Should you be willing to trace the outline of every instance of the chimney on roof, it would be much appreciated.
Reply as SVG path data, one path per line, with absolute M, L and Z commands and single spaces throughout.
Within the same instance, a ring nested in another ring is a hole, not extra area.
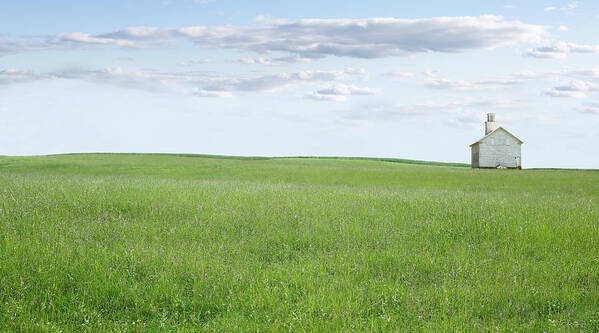
M 495 113 L 487 113 L 487 120 L 485 123 L 485 135 L 487 135 L 497 129 L 497 124 L 495 121 Z

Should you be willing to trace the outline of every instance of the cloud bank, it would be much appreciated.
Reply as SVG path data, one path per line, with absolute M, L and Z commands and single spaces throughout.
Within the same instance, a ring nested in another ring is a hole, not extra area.
M 586 92 L 595 92 L 599 91 L 599 85 L 595 83 L 591 82 L 583 81 L 577 80 L 579 81 L 572 81 L 570 84 L 546 89 L 544 90 L 543 94 L 554 97 L 580 98 L 586 97 Z
M 549 6 L 544 8 L 545 13 L 546 12 L 559 11 L 570 11 L 575 9 L 578 8 L 579 4 L 579 1 L 574 1 L 563 7 Z
M 529 49 L 524 54 L 530 57 L 541 58 L 562 59 L 567 58 L 569 54 L 574 53 L 599 53 L 599 45 L 586 45 L 567 42 L 557 41 L 552 44 L 548 44 L 540 47 Z
M 376 58 L 430 52 L 464 52 L 470 50 L 498 48 L 520 42 L 538 42 L 545 33 L 546 28 L 538 25 L 526 24 L 519 21 L 509 21 L 500 16 L 492 15 L 483 15 L 476 17 L 469 16 L 459 17 L 440 17 L 416 19 L 382 18 L 352 19 L 303 19 L 295 21 L 277 20 L 259 17 L 256 26 L 194 26 L 174 28 L 132 27 L 110 33 L 100 34 L 92 34 L 79 32 L 68 32 L 36 39 L 26 39 L 14 41 L 0 40 L 0 53 L 22 52 L 37 49 L 83 48 L 112 46 L 126 48 L 139 48 L 169 45 L 183 39 L 202 47 L 232 49 L 260 54 L 281 53 L 291 57 L 281 59 L 315 59 L 331 56 L 337 56 L 359 58 Z
M 371 104 L 356 105 L 344 114 L 344 120 L 352 122 L 356 122 L 376 120 L 390 121 L 409 118 L 444 115 L 445 121 L 448 125 L 458 127 L 475 125 L 479 127 L 480 121 L 477 115 L 480 115 L 480 109 L 492 110 L 507 109 L 516 109 L 522 106 L 521 101 L 498 100 L 492 99 L 475 100 L 468 99 L 458 101 L 442 103 L 436 102 L 429 102 L 401 105 L 376 104 L 370 103 Z
M 79 69 L 70 69 L 56 72 L 40 74 L 25 70 L 11 69 L 0 70 L 0 85 L 7 85 L 54 79 L 79 80 L 99 84 L 105 84 L 153 92 L 175 92 L 203 97 L 229 98 L 240 92 L 272 92 L 294 86 L 301 87 L 305 86 L 328 87 L 307 93 L 306 97 L 318 100 L 345 101 L 351 95 L 375 95 L 379 90 L 340 83 L 339 81 L 363 78 L 367 74 L 364 69 L 347 68 L 343 70 L 334 70 L 322 71 L 318 70 L 289 73 L 278 73 L 258 76 L 242 77 L 226 77 L 209 72 L 195 71 L 172 72 L 146 71 L 128 71 L 118 67 L 95 70 Z
M 582 113 L 594 115 L 599 115 L 599 103 L 588 103 L 578 108 L 578 111 Z
M 305 95 L 306 98 L 317 100 L 326 101 L 332 101 L 343 102 L 347 100 L 348 96 L 357 95 L 374 95 L 380 92 L 376 89 L 368 88 L 363 88 L 352 85 L 339 84 L 326 88 L 310 92 Z

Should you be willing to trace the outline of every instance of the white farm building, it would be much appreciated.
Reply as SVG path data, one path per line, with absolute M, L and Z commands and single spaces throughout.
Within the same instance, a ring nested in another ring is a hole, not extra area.
M 502 127 L 498 127 L 495 121 L 495 113 L 488 113 L 485 125 L 485 136 L 471 145 L 471 166 L 474 168 L 521 168 L 521 149 L 522 141 Z

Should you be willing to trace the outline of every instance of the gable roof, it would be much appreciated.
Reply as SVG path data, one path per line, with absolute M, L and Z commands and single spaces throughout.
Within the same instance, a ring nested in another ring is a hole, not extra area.
M 495 133 L 500 130 L 504 131 L 504 132 L 513 138 L 520 144 L 524 143 L 523 142 L 501 126 L 499 127 L 490 133 L 486 135 L 477 141 L 470 145 L 470 147 L 474 146 L 474 145 L 478 144 L 487 138 Z

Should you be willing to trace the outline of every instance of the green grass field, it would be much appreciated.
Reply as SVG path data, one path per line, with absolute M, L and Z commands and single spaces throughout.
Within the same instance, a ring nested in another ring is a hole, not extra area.
M 465 167 L 420 165 L 377 160 L 228 158 L 186 155 L 81 154 L 34 157 L 0 157 L 0 331 L 395 331 L 599 331 L 599 172 L 551 170 L 475 170 Z

